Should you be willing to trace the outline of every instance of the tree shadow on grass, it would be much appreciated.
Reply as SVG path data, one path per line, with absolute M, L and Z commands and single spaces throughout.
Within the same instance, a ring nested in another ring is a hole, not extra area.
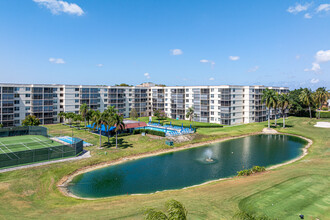
M 133 147 L 133 145 L 129 143 L 122 138 L 119 137 L 118 140 L 118 148 L 122 149 L 131 148 Z M 110 148 L 115 148 L 116 146 L 116 140 L 115 138 L 111 138 L 109 143 L 107 142 L 106 141 L 103 145 L 103 147 Z

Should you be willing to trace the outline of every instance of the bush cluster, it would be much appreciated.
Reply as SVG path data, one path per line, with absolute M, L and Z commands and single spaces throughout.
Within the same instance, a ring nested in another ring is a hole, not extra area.
M 165 133 L 160 131 L 158 131 L 147 129 L 137 129 L 133 131 L 133 134 L 140 134 L 144 132 L 147 134 L 150 134 L 158 136 L 165 137 Z
M 330 111 L 321 111 L 320 114 L 320 118 L 330 118 Z M 318 117 L 318 112 L 315 113 L 316 117 Z
M 117 137 L 121 137 L 128 136 L 131 134 L 129 133 L 121 133 L 117 135 Z
M 237 176 L 248 176 L 252 174 L 265 171 L 265 167 L 261 166 L 255 166 L 250 169 L 245 169 L 237 172 Z

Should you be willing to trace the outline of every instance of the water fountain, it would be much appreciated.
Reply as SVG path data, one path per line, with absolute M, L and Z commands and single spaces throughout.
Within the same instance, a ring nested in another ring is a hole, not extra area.
M 205 152 L 206 158 L 205 160 L 208 162 L 213 162 L 214 160 L 212 158 L 213 153 L 211 149 L 207 149 Z

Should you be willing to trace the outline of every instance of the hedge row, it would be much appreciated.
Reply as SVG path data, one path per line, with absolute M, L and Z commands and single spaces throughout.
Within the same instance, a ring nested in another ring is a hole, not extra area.
M 147 129 L 137 129 L 133 131 L 133 134 L 140 134 L 144 132 L 147 134 L 150 134 L 158 136 L 165 137 L 165 133 L 160 131 L 158 131 Z
M 330 118 L 330 111 L 321 111 L 320 113 L 320 117 L 323 118 Z M 319 113 L 317 112 L 316 112 L 315 115 L 317 118 Z
M 242 170 L 237 172 L 237 176 L 248 176 L 252 174 L 265 171 L 265 167 L 261 166 L 263 167 L 257 166 L 252 167 L 254 168 Z
M 219 128 L 224 126 L 220 124 L 210 123 L 202 123 L 204 124 L 192 125 L 192 128 Z M 170 122 L 164 122 L 160 121 L 160 123 L 157 121 L 152 121 L 152 123 L 158 123 L 163 126 L 166 125 L 170 125 L 170 124 Z M 181 127 L 182 125 L 183 124 L 172 123 L 171 125 L 173 126 L 177 126 Z M 190 128 L 190 126 L 184 126 L 184 128 Z

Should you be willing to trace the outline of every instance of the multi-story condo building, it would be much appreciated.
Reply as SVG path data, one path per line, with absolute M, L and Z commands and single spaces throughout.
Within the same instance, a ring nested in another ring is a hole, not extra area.
M 61 112 L 70 112 L 79 113 L 80 106 L 85 103 L 92 109 L 96 110 L 103 111 L 109 106 L 113 106 L 122 114 L 127 118 L 134 107 L 139 116 L 151 116 L 155 110 L 164 111 L 168 117 L 176 119 L 186 119 L 186 112 L 189 107 L 194 107 L 196 116 L 193 121 L 216 123 L 230 125 L 264 121 L 268 119 L 265 105 L 261 101 L 262 91 L 266 88 L 273 89 L 279 93 L 287 93 L 289 90 L 285 87 L 243 86 L 235 86 L 231 85 L 219 86 L 179 86 L 161 87 L 151 83 L 145 83 L 134 87 L 108 86 L 63 85 L 47 84 L 0 84 L 0 123 L 6 127 L 19 126 L 28 114 L 34 115 L 39 118 L 42 124 L 60 123 L 60 119 L 57 115 Z M 275 118 L 275 113 L 273 109 L 271 113 L 271 118 Z

